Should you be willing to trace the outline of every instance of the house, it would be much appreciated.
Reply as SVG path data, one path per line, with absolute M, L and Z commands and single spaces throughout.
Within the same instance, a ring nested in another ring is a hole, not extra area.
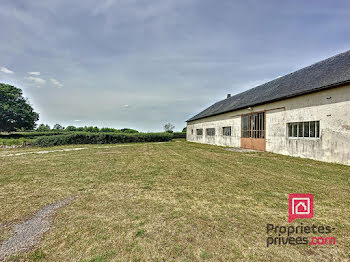
M 302 69 L 233 96 L 228 95 L 226 99 L 219 101 L 191 118 L 187 122 L 187 140 L 194 142 L 267 151 L 287 155 L 314 159 L 323 161 L 350 164 L 350 50 Z

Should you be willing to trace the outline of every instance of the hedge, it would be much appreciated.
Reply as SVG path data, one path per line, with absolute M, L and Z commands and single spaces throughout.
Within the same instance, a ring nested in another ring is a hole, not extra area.
M 20 132 L 5 134 L 0 134 L 0 138 L 6 139 L 10 139 L 27 138 L 36 138 L 40 136 L 50 136 L 59 135 L 70 134 L 69 132 L 65 131 L 51 131 L 43 132 L 33 131 L 31 132 Z
M 186 132 L 174 132 L 173 134 L 174 136 L 173 135 L 174 140 L 176 138 L 186 138 Z
M 76 133 L 69 135 L 65 135 L 45 136 L 37 138 L 34 143 L 35 145 L 43 147 L 50 146 L 62 145 L 71 144 L 105 144 L 126 143 L 149 142 L 161 142 L 170 141 L 173 137 L 173 135 L 168 133 L 143 133 L 127 134 L 105 133 Z
M 17 145 L 15 146 L 24 145 L 31 145 L 35 142 L 34 141 L 33 139 L 22 138 L 16 139 L 1 139 L 0 137 L 0 147 L 3 146 L 10 146 Z
M 114 131 L 110 128 L 102 128 L 101 130 L 93 132 L 85 131 L 70 131 L 66 130 L 44 131 L 32 131 L 22 132 L 4 133 L 0 133 L 0 138 L 7 139 L 11 139 L 26 138 L 33 139 L 42 136 L 51 136 L 62 135 L 83 134 L 88 134 L 95 133 L 93 134 L 108 133 L 124 134 L 133 133 L 138 133 L 138 131 L 136 130 L 126 128 L 121 130 L 114 129 Z

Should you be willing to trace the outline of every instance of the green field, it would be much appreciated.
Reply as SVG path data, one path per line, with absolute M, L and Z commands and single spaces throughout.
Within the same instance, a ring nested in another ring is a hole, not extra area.
M 332 164 L 262 152 L 242 153 L 228 151 L 221 147 L 189 143 L 181 140 L 163 143 L 128 144 L 117 146 L 93 145 L 65 146 L 50 148 L 0 149 L 0 223 L 8 226 L 0 228 L 0 240 L 5 240 L 13 234 L 9 226 L 27 219 L 44 206 L 70 196 L 78 196 L 75 200 L 57 212 L 52 222 L 52 229 L 45 233 L 39 245 L 28 252 L 13 256 L 9 261 L 204 261 L 348 261 L 350 254 L 350 166 Z M 266 224 L 288 225 L 288 193 L 313 193 L 315 198 L 314 219 L 294 220 L 291 225 L 310 224 L 335 226 L 332 236 L 336 238 L 336 244 L 332 246 L 266 246 Z M 56 149 L 86 147 L 79 151 L 59 151 L 43 154 L 5 155 Z

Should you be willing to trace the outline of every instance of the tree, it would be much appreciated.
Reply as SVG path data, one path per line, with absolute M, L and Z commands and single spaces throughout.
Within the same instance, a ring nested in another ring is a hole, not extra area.
M 22 96 L 22 90 L 13 86 L 4 83 L 0 83 L 0 132 L 5 131 L 9 132 L 22 129 L 23 130 L 33 130 L 35 127 L 35 123 L 39 118 L 39 114 L 35 112 L 27 99 Z
M 164 128 L 165 132 L 173 133 L 173 129 L 176 127 L 170 123 L 168 123 L 164 125 Z
M 100 129 L 100 132 L 114 132 L 117 130 L 113 128 L 104 127 Z
M 99 128 L 95 126 L 96 127 L 91 126 L 87 127 L 85 125 L 84 130 L 86 132 L 99 132 Z
M 36 130 L 40 132 L 45 132 L 50 131 L 50 126 L 49 125 L 41 124 L 40 124 Z
M 120 130 L 121 132 L 126 133 L 138 133 L 140 132 L 134 129 L 128 128 L 124 128 Z
M 76 127 L 74 126 L 68 126 L 64 129 L 67 131 L 76 131 Z
M 85 132 L 93 132 L 93 126 L 88 126 L 90 127 L 85 126 L 84 129 Z
M 184 127 L 182 131 L 184 133 L 188 132 L 187 131 L 187 127 Z
M 53 128 L 54 129 L 58 130 L 62 130 L 65 128 L 59 124 L 55 124 Z

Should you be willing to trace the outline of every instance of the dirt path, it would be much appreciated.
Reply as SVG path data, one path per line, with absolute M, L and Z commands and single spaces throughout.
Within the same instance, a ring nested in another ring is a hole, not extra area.
M 34 246 L 38 244 L 43 234 L 50 229 L 51 222 L 51 218 L 59 208 L 61 208 L 68 204 L 76 198 L 74 197 L 69 197 L 53 204 L 48 205 L 43 208 L 34 214 L 34 217 L 21 223 L 17 224 L 13 226 L 14 235 L 8 239 L 0 243 L 0 261 L 4 261 L 8 257 L 22 251 L 27 251 Z

